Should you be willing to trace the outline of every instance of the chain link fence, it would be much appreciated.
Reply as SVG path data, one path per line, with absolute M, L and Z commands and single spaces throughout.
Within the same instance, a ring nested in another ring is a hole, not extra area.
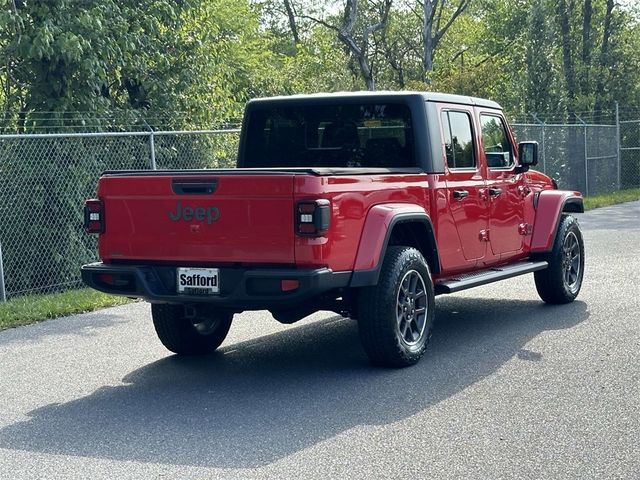
M 640 120 L 619 121 L 620 163 L 620 170 L 621 188 L 626 189 L 640 187 Z
M 180 132 L 133 132 L 125 133 L 0 135 L 0 293 L 0 299 L 33 293 L 46 293 L 80 287 L 79 266 L 96 259 L 96 238 L 83 232 L 83 200 L 94 196 L 98 177 L 104 170 L 137 169 L 166 169 L 230 167 L 234 166 L 238 140 L 238 129 Z
M 532 140 L 538 141 L 540 148 L 540 163 L 537 168 L 555 179 L 561 188 L 581 191 L 586 195 L 593 195 L 613 191 L 621 188 L 620 170 L 621 164 L 617 125 L 563 124 L 545 124 L 512 124 L 517 141 Z M 636 177 L 636 184 L 640 182 L 640 177 Z
M 60 134 L 0 135 L 0 299 L 33 293 L 46 293 L 80 287 L 79 266 L 96 259 L 96 238 L 85 234 L 82 227 L 84 199 L 94 196 L 98 177 L 104 170 L 135 169 L 171 169 L 233 167 L 239 139 L 239 129 L 222 130 Z M 574 124 L 516 123 L 512 125 L 518 141 L 535 140 L 540 144 L 540 169 L 557 180 L 561 188 L 574 189 L 592 195 L 624 188 L 640 187 L 640 120 L 620 121 L 614 125 Z

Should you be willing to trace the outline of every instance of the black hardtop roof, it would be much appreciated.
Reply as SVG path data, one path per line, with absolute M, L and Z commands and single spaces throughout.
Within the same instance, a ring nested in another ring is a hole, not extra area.
M 479 106 L 496 109 L 503 109 L 498 103 L 491 100 L 468 96 L 433 92 L 409 91 L 358 91 L 354 92 L 319 93 L 309 94 L 300 94 L 284 96 L 265 97 L 251 100 L 249 104 L 254 104 L 290 102 L 298 104 L 331 103 L 337 102 L 343 100 L 354 101 L 367 99 L 378 98 L 388 101 L 394 98 L 411 98 L 422 97 L 424 101 Z

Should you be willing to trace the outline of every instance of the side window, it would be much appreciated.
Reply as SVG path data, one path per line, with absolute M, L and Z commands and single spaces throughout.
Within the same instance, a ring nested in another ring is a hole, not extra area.
M 512 166 L 514 162 L 511 147 L 506 130 L 505 126 L 500 117 L 485 114 L 481 114 L 480 118 L 482 139 L 483 141 L 485 154 L 489 168 L 508 168 Z
M 447 163 L 450 169 L 475 168 L 476 165 L 471 124 L 471 118 L 468 113 L 456 111 L 442 111 L 441 116 L 442 126 L 444 134 L 445 148 Z

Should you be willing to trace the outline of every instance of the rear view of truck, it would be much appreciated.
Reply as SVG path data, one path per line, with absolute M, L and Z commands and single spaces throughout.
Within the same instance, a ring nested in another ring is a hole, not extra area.
M 295 269 L 294 229 L 303 230 L 307 236 L 328 228 L 328 206 L 296 201 L 294 195 L 294 177 L 308 174 L 301 171 L 218 171 L 136 172 L 107 172 L 99 179 L 98 199 L 87 200 L 85 211 L 85 225 L 88 232 L 98 234 L 99 255 L 103 262 L 86 265 L 81 269 L 84 283 L 101 291 L 145 299 L 153 303 L 154 322 L 165 345 L 178 353 L 201 353 L 217 347 L 226 334 L 233 314 L 246 309 L 276 307 L 283 299 L 295 305 L 322 291 L 346 285 L 348 277 L 334 274 L 328 268 Z M 188 319 L 180 336 L 170 327 L 176 316 Z
M 198 354 L 213 351 L 224 340 L 234 314 L 246 310 L 268 310 L 282 323 L 291 323 L 321 309 L 347 314 L 351 280 L 365 217 L 371 205 L 392 194 L 396 201 L 422 202 L 422 189 L 416 187 L 390 192 L 389 185 L 397 178 L 401 185 L 425 180 L 421 169 L 417 166 L 412 122 L 424 121 L 424 100 L 419 94 L 378 96 L 310 96 L 273 98 L 249 102 L 245 115 L 237 169 L 219 170 L 135 171 L 105 172 L 99 180 L 97 198 L 86 201 L 85 226 L 89 233 L 97 234 L 100 261 L 82 267 L 83 282 L 100 291 L 147 300 L 152 304 L 153 321 L 161 341 L 172 351 L 181 354 Z M 367 194 L 373 180 L 381 180 L 376 196 Z
M 99 255 L 103 262 L 86 265 L 81 269 L 84 282 L 101 291 L 145 299 L 153 303 L 154 321 L 160 337 L 168 348 L 178 353 L 202 353 L 217 347 L 225 336 L 234 313 L 249 309 L 277 308 L 283 300 L 294 307 L 321 292 L 346 286 L 350 278 L 325 267 L 296 269 L 294 230 L 308 238 L 321 233 L 328 228 L 329 208 L 324 202 L 297 201 L 294 194 L 295 177 L 312 175 L 303 171 L 209 171 L 141 172 L 107 172 L 99 179 L 98 199 L 87 200 L 84 223 L 88 232 L 98 234 Z M 189 319 L 179 336 L 171 327 L 176 316 Z

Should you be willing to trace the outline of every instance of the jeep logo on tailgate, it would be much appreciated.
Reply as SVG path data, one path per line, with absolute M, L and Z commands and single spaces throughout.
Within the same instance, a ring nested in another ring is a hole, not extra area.
M 215 207 L 197 207 L 193 208 L 188 206 L 183 207 L 181 202 L 177 202 L 176 211 L 168 213 L 170 220 L 177 222 L 181 220 L 181 219 L 187 222 L 194 220 L 200 222 L 206 221 L 209 225 L 218 220 L 220 216 L 219 208 Z

